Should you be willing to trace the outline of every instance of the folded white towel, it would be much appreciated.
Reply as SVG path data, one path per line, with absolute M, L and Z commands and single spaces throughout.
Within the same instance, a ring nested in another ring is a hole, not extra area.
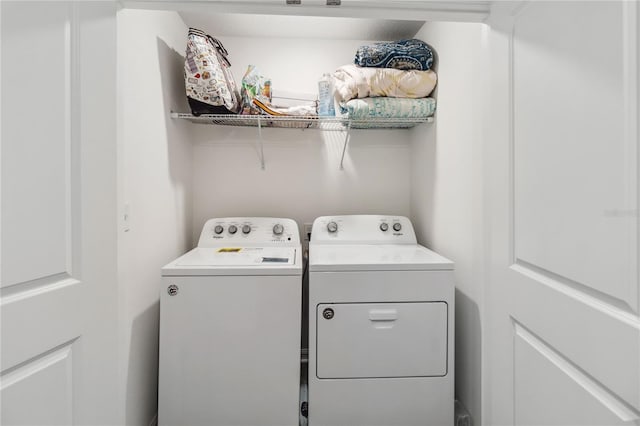
M 437 75 L 433 70 L 423 71 L 412 70 L 406 71 L 388 68 L 375 68 L 361 67 L 354 65 L 346 65 L 337 69 L 333 74 L 336 100 L 340 102 L 346 102 L 352 99 L 370 97 L 419 98 L 427 97 L 434 89 L 437 82 Z

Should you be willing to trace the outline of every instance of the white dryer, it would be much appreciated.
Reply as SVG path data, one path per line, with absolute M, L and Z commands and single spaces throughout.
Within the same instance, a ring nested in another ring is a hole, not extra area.
M 308 413 L 310 426 L 398 426 L 421 425 L 439 426 L 454 425 L 454 295 L 453 262 L 417 244 L 412 225 L 406 217 L 358 215 L 319 217 L 313 224 L 309 253 L 309 398 Z
M 302 258 L 298 226 L 293 220 L 276 218 L 224 218 L 207 220 L 196 248 L 162 268 L 162 282 L 160 304 L 159 410 L 158 421 L 160 426 L 178 425 L 237 426 L 297 426 L 299 408 Z

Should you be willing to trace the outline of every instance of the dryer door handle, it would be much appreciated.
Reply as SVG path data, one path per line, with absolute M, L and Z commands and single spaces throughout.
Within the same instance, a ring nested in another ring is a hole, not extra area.
M 396 309 L 370 309 L 369 312 L 369 319 L 372 321 L 394 321 L 398 318 L 398 314 Z

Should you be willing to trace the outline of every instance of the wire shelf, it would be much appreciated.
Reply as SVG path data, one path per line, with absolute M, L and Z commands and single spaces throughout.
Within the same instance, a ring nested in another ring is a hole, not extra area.
M 284 116 L 246 115 L 206 114 L 195 116 L 190 113 L 171 112 L 171 118 L 188 120 L 195 123 L 227 126 L 256 127 L 258 131 L 259 153 L 261 169 L 265 170 L 265 162 L 262 137 L 262 128 L 282 128 L 315 129 L 323 131 L 341 131 L 345 133 L 339 169 L 343 170 L 345 153 L 352 129 L 393 129 L 410 128 L 422 123 L 429 123 L 433 121 L 433 117 L 415 118 L 375 118 L 364 120 L 355 120 L 347 118 L 335 117 Z
M 276 128 L 318 129 L 328 131 L 337 131 L 349 129 L 373 129 L 396 128 L 410 128 L 422 123 L 432 122 L 434 117 L 414 118 L 379 118 L 363 120 L 353 120 L 348 118 L 334 117 L 319 117 L 297 116 L 278 117 L 259 115 L 237 115 L 215 114 L 203 114 L 197 117 L 190 113 L 183 113 L 171 112 L 171 118 L 185 119 L 195 123 L 232 126 Z

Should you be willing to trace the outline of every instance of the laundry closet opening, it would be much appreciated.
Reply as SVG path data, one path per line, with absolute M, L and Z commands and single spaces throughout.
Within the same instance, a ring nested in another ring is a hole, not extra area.
M 329 11 L 335 16 L 300 16 L 322 14 L 321 8 L 273 8 L 281 14 L 271 14 L 268 6 L 256 7 L 253 14 L 241 6 L 189 5 L 128 2 L 118 13 L 118 177 L 121 218 L 118 250 L 122 313 L 126 326 L 121 336 L 127 422 L 147 425 L 157 411 L 158 300 L 160 267 L 195 246 L 206 219 L 217 217 L 287 217 L 296 220 L 301 231 L 317 217 L 332 214 L 386 214 L 410 217 L 420 243 L 455 261 L 456 267 L 456 397 L 467 407 L 473 417 L 480 419 L 480 304 L 483 282 L 477 254 L 482 247 L 481 187 L 483 114 L 486 108 L 486 29 L 482 9 L 432 14 L 445 23 L 382 8 L 360 11 L 353 6 L 344 12 Z M 171 112 L 188 112 L 183 72 L 188 27 L 198 28 L 220 40 L 226 48 L 235 80 L 239 84 L 249 64 L 270 78 L 274 96 L 305 97 L 317 95 L 317 83 L 322 74 L 353 62 L 354 51 L 362 44 L 416 37 L 430 44 L 438 54 L 437 110 L 433 121 L 407 129 L 352 129 L 343 162 L 344 132 L 309 129 L 263 128 L 260 135 L 255 127 L 208 125 L 171 118 Z M 261 136 L 263 153 L 257 140 Z M 153 7 L 174 10 L 149 10 Z

